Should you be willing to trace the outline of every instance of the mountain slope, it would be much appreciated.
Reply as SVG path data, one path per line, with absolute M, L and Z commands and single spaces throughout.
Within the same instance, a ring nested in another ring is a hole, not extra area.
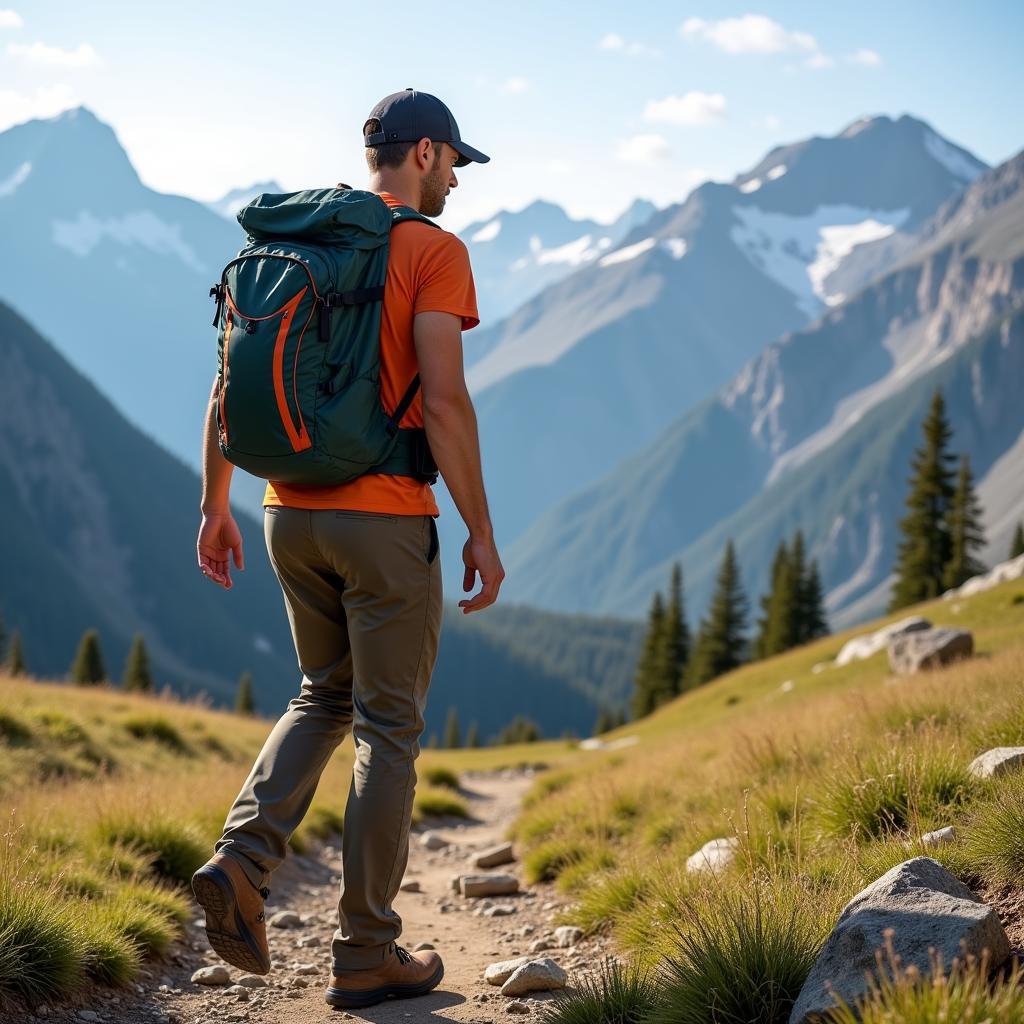
M 896 511 L 886 496 L 876 514 L 857 518 L 831 501 L 843 480 L 854 472 L 867 421 L 876 432 L 886 425 L 875 409 L 892 416 L 917 414 L 908 387 L 950 366 L 969 365 L 976 375 L 982 364 L 956 362 L 958 352 L 1024 301 L 1024 156 L 1020 155 L 984 175 L 946 204 L 918 231 L 916 248 L 862 292 L 833 309 L 810 327 L 785 335 L 751 363 L 721 392 L 680 418 L 647 450 L 616 468 L 615 473 L 552 510 L 508 554 L 513 596 L 541 605 L 637 615 L 673 557 L 683 556 L 698 607 L 706 596 L 727 526 L 764 530 L 749 550 L 751 582 L 761 589 L 775 542 L 800 524 L 809 535 L 826 529 L 810 552 L 820 558 L 832 609 L 839 613 L 882 585 L 888 570 Z M 995 434 L 999 443 L 958 441 L 970 453 L 979 477 L 1016 439 L 1009 416 L 1010 435 Z M 1016 401 L 1014 377 L 995 374 L 985 378 L 984 400 L 996 407 Z M 1003 519 L 1024 506 L 1020 488 L 1002 487 L 998 507 Z M 979 398 L 950 408 L 953 424 L 970 421 Z M 898 459 L 885 467 L 898 490 L 902 489 L 905 467 Z M 855 614 L 878 610 L 878 595 Z
M 297 689 L 299 677 L 279 587 L 266 557 L 260 525 L 248 516 L 237 516 L 246 546 L 246 565 L 229 593 L 208 584 L 194 567 L 200 481 L 194 472 L 132 427 L 107 399 L 16 313 L 0 303 L 0 486 L 5 496 L 4 530 L 0 532 L 0 608 L 8 629 L 21 629 L 30 671 L 58 677 L 67 671 L 83 629 L 98 627 L 109 673 L 119 678 L 134 631 L 144 632 L 157 682 L 185 695 L 206 691 L 220 703 L 232 701 L 239 672 L 251 669 L 261 711 L 274 715 Z M 476 718 L 485 736 L 495 733 L 517 713 L 529 711 L 549 735 L 590 730 L 601 702 L 621 704 L 627 694 L 640 637 L 634 624 L 556 616 L 499 606 L 468 622 L 458 609 L 448 608 L 427 716 L 428 727 L 439 732 L 450 704 L 458 707 L 465 724 Z
M 839 274 L 848 256 L 869 240 L 914 231 L 985 165 L 941 138 L 925 123 L 906 116 L 869 118 L 828 139 L 818 137 L 775 150 L 732 184 L 705 183 L 682 204 L 659 212 L 598 260 L 536 296 L 491 332 L 483 332 L 472 344 L 487 351 L 468 373 L 478 412 L 488 490 L 499 540 L 508 544 L 553 503 L 602 478 L 611 467 L 652 441 L 681 413 L 721 387 L 773 339 L 804 327 L 843 298 Z M 881 254 L 871 262 L 872 273 L 880 273 L 894 254 Z

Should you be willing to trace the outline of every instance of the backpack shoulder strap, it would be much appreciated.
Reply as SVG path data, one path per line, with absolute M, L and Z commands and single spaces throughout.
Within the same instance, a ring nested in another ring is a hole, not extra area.
M 416 220 L 425 223 L 441 230 L 440 226 L 436 222 L 414 210 L 408 206 L 403 205 L 391 208 L 392 221 L 391 222 L 392 229 L 399 224 L 408 221 Z

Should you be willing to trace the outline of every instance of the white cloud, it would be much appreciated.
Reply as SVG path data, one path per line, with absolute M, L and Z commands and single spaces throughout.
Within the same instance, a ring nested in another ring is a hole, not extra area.
M 521 94 L 525 92 L 529 89 L 529 84 L 528 80 L 522 77 L 511 77 L 506 80 L 501 87 L 501 91 L 507 94 Z
M 98 54 L 91 44 L 82 43 L 74 50 L 68 50 L 38 42 L 30 44 L 8 44 L 7 52 L 11 55 L 32 64 L 49 67 L 77 69 L 99 66 L 102 62 Z
M 819 48 L 813 36 L 805 32 L 785 29 L 777 22 L 763 15 L 746 14 L 740 17 L 733 17 L 711 22 L 695 17 L 687 18 L 680 27 L 680 33 L 685 37 L 698 37 L 710 42 L 724 52 L 731 54 L 760 53 L 777 53 L 795 50 L 813 52 Z
M 767 114 L 763 119 L 761 123 L 763 127 L 769 130 L 773 130 L 778 129 L 783 122 L 779 116 L 772 114 Z
M 11 9 L 0 9 L 0 29 L 19 28 L 23 27 L 23 20 L 17 12 Z
M 882 62 L 882 58 L 876 51 L 869 49 L 861 48 L 848 55 L 845 59 L 849 62 L 867 66 L 879 66 Z
M 708 124 L 721 119 L 726 113 L 726 99 L 722 93 L 706 93 L 698 91 L 691 91 L 681 96 L 670 95 L 660 100 L 651 100 L 646 104 L 643 115 L 645 120 L 681 125 L 695 125 Z
M 559 175 L 568 175 L 574 171 L 574 164 L 566 160 L 559 158 L 554 158 L 547 162 L 546 168 L 549 173 Z
M 36 118 L 50 118 L 69 108 L 78 105 L 78 99 L 72 88 L 63 82 L 38 88 L 30 93 L 22 93 L 14 90 L 0 89 L 0 131 L 28 120 Z
M 628 163 L 651 164 L 658 163 L 666 159 L 670 153 L 670 148 L 667 141 L 663 136 L 656 134 L 639 134 L 618 143 L 616 153 L 618 159 Z
M 835 59 L 823 53 L 819 52 L 812 55 L 805 60 L 805 66 L 814 70 L 822 70 L 829 69 L 835 66 Z
M 598 42 L 598 48 L 605 51 L 621 53 L 631 57 L 650 56 L 661 56 L 661 51 L 636 41 L 626 41 L 619 33 L 609 32 Z

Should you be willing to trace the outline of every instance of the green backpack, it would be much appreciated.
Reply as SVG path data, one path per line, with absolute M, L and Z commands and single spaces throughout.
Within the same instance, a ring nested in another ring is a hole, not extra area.
M 213 324 L 218 327 L 217 422 L 220 448 L 226 460 L 258 477 L 291 484 L 338 485 L 367 473 L 404 475 L 434 483 L 438 476 L 424 430 L 398 427 L 421 382 L 417 373 L 391 417 L 383 411 L 380 394 L 380 325 L 391 229 L 408 219 L 434 223 L 408 207 L 391 208 L 375 193 L 342 187 L 285 194 L 262 194 L 238 212 L 238 221 L 248 234 L 248 244 L 228 263 L 210 293 L 217 301 Z

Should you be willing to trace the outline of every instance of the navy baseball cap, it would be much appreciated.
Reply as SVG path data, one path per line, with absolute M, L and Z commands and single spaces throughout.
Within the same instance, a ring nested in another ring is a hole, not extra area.
M 431 94 L 409 88 L 385 97 L 369 112 L 368 119 L 377 118 L 381 124 L 381 131 L 365 136 L 365 146 L 370 147 L 397 142 L 414 142 L 426 137 L 435 142 L 448 142 L 460 155 L 454 166 L 464 166 L 472 162 L 486 163 L 491 158 L 462 141 L 457 124 L 448 107 L 439 99 Z

